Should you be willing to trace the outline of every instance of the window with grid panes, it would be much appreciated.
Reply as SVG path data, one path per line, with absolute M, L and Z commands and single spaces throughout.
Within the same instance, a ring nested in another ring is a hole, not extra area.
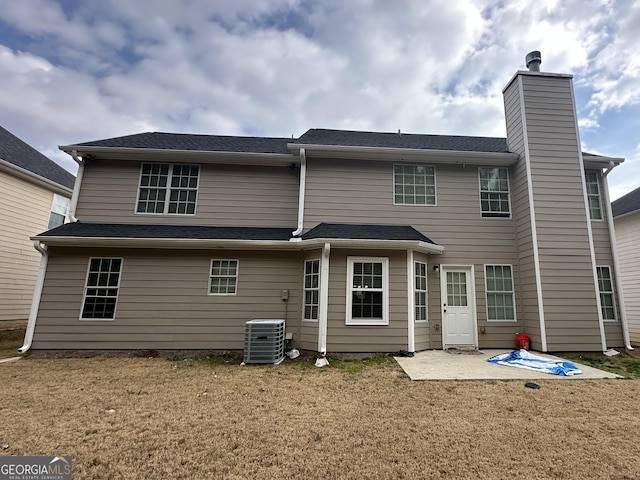
M 427 320 L 427 278 L 426 274 L 427 270 L 427 265 L 423 262 L 415 262 L 414 268 L 415 270 L 415 289 L 414 293 L 415 299 L 415 321 L 418 322 Z
M 146 164 L 142 164 L 136 213 L 169 214 L 176 214 L 191 215 L 195 214 L 199 177 L 199 166 L 183 164 Z
M 459 306 L 468 306 L 467 291 L 466 276 L 466 272 L 447 272 L 447 305 L 452 307 Z
M 347 313 L 346 324 L 366 324 L 370 325 L 381 324 L 388 325 L 388 260 L 384 258 L 372 258 L 348 257 L 348 280 Z
M 238 270 L 238 260 L 224 260 L 212 260 L 211 265 L 209 284 L 209 294 L 214 295 L 235 295 L 237 292 Z
M 597 267 L 597 271 L 601 308 L 603 320 L 608 321 L 612 321 L 616 320 L 613 285 L 611 277 L 611 269 L 607 266 L 602 267 Z
M 508 171 L 506 168 L 479 168 L 481 212 L 483 217 L 510 217 L 510 212 L 509 192 Z
M 486 293 L 487 303 L 487 319 L 490 321 L 516 321 L 515 313 L 513 283 L 511 266 L 505 265 L 486 265 L 485 270 Z
M 394 165 L 394 204 L 399 205 L 436 205 L 435 167 L 431 166 L 417 165 Z
M 115 314 L 122 266 L 122 259 L 118 258 L 90 258 L 84 293 L 83 306 L 81 315 L 81 319 L 111 320 L 115 318 Z
M 600 196 L 598 176 L 599 176 L 597 171 L 590 170 L 585 172 L 586 187 L 587 191 L 587 196 L 590 218 L 593 220 L 602 220 L 602 214 L 600 200 Z
M 319 290 L 320 268 L 320 260 L 305 260 L 304 287 L 304 312 L 303 319 L 307 321 L 318 321 L 319 305 Z

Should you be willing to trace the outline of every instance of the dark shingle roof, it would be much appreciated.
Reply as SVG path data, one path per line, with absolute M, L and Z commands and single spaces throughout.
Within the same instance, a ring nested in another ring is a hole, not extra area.
M 203 135 L 149 132 L 125 136 L 87 142 L 74 145 L 79 147 L 86 146 L 102 147 L 135 148 L 202 151 L 252 153 L 290 154 L 286 143 L 292 142 L 292 138 L 247 137 L 237 136 Z
M 638 210 L 640 210 L 640 187 L 639 187 L 620 198 L 616 200 L 611 204 L 613 216 L 615 217 Z
M 126 224 L 110 224 L 78 222 L 74 223 L 68 223 L 40 234 L 39 237 L 52 237 L 50 236 L 93 238 L 101 237 L 108 238 L 126 238 L 155 239 L 159 238 L 182 239 L 240 240 L 281 240 L 288 241 L 294 228 L 231 227 L 194 226 L 154 225 Z
M 74 185 L 75 177 L 70 173 L 50 159 L 2 127 L 0 127 L 0 158 L 14 165 L 65 187 L 72 189 Z
M 396 240 L 419 241 L 434 244 L 434 242 L 411 226 L 397 225 L 344 224 L 329 223 L 322 223 L 302 235 L 303 240 L 323 238 L 346 239 L 369 240 Z
M 441 150 L 504 153 L 508 153 L 506 138 L 439 135 L 432 135 L 393 133 L 367 132 L 324 129 L 310 129 L 294 143 L 305 144 L 347 146 L 399 148 Z

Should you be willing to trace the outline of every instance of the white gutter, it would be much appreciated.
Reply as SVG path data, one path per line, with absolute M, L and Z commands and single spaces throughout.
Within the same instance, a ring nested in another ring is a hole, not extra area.
M 542 289 L 540 262 L 538 246 L 537 230 L 533 192 L 533 187 L 528 135 L 527 130 L 527 126 L 524 107 L 521 110 L 521 118 L 523 133 L 523 140 L 525 151 L 525 162 L 527 177 L 528 200 L 530 211 L 532 246 L 533 252 L 536 286 L 541 343 L 541 349 L 543 353 L 548 351 L 547 342 L 546 329 Z M 519 99 L 521 105 L 524 105 L 524 94 L 523 90 L 522 77 L 518 76 Z
M 330 253 L 331 247 L 330 243 L 325 243 L 323 249 L 321 263 L 320 286 L 319 311 L 318 332 L 318 350 L 322 355 L 326 355 L 327 349 L 327 336 L 329 283 L 329 269 Z
M 407 252 L 407 290 L 408 320 L 408 347 L 407 351 L 412 353 L 415 352 L 415 283 L 414 260 L 414 251 L 409 249 Z
M 304 205 L 305 201 L 306 179 L 306 155 L 305 148 L 301 148 L 299 152 L 300 159 L 301 165 L 300 169 L 299 190 L 298 220 L 297 228 L 292 234 L 293 237 L 297 237 L 301 234 L 303 230 L 304 220 Z
M 76 150 L 72 150 L 71 153 L 73 160 L 77 162 L 79 166 L 77 173 L 70 205 L 69 212 L 69 219 L 74 223 L 79 220 L 75 217 L 76 212 L 81 184 L 83 177 L 84 168 L 85 164 L 84 160 L 78 157 Z
M 66 197 L 73 192 L 71 189 L 25 169 L 0 158 L 0 171 L 4 171 L 24 180 L 52 191 Z
M 630 340 L 627 316 L 624 301 L 622 283 L 620 273 L 619 260 L 617 250 L 617 245 L 612 211 L 609 193 L 607 176 L 617 164 L 611 161 L 609 168 L 604 172 L 603 176 L 604 198 L 606 206 L 607 219 L 613 262 L 616 288 L 618 293 L 619 308 L 625 346 L 628 351 L 633 351 L 634 349 L 631 345 Z
M 46 245 L 42 245 L 39 240 L 35 240 L 33 245 L 36 250 L 42 254 L 37 278 L 30 312 L 23 346 L 18 349 L 18 353 L 24 353 L 31 348 L 40 302 L 48 260 L 48 254 Z

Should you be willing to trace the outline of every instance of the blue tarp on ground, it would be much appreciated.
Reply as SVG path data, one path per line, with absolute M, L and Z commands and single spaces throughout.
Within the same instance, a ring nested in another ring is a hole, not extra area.
M 576 365 L 568 361 L 549 359 L 532 354 L 526 350 L 521 349 L 507 353 L 494 356 L 488 359 L 489 362 L 508 366 L 518 367 L 551 374 L 566 376 L 581 374 L 582 372 Z

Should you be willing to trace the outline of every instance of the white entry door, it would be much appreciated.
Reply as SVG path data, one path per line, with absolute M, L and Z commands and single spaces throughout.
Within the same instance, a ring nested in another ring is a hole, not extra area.
M 441 280 L 443 348 L 456 347 L 476 347 L 476 330 L 475 307 L 471 267 L 450 267 L 442 266 Z

